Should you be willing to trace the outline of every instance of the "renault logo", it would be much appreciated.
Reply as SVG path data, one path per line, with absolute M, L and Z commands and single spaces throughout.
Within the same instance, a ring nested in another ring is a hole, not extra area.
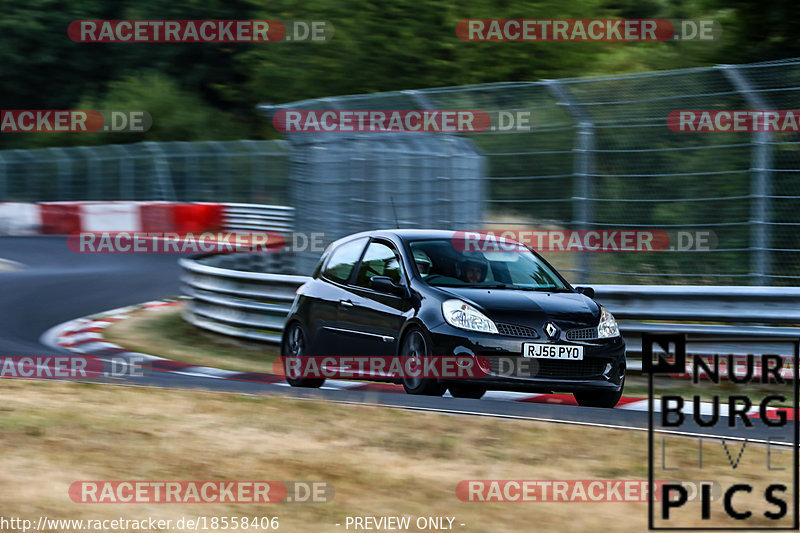
M 552 339 L 557 337 L 558 332 L 558 328 L 552 322 L 548 322 L 545 326 L 545 331 L 548 337 Z

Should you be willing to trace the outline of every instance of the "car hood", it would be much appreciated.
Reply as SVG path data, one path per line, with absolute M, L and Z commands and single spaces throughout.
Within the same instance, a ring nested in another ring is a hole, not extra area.
M 566 328 L 596 326 L 599 320 L 599 306 L 591 299 L 581 294 L 575 293 L 544 292 L 502 289 L 493 289 L 437 287 L 442 292 L 455 298 L 461 299 L 471 304 L 495 321 L 538 327 L 546 320 L 552 320 L 561 326 Z

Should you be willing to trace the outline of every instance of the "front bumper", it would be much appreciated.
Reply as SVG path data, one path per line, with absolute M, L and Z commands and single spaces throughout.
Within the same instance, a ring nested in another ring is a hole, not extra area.
M 458 380 L 458 382 L 485 387 L 490 390 L 500 390 L 532 392 L 620 391 L 626 368 L 625 343 L 621 336 L 609 339 L 599 339 L 576 341 L 562 337 L 554 341 L 465 331 L 444 323 L 430 330 L 433 355 L 470 355 L 488 375 L 478 378 Z M 580 346 L 584 348 L 583 360 L 577 361 L 523 358 L 522 345 L 526 342 L 547 343 Z

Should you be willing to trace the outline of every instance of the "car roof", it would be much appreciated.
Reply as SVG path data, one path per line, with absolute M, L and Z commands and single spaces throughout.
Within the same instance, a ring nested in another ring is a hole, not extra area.
M 398 239 L 404 241 L 413 241 L 423 239 L 451 239 L 456 232 L 451 230 L 427 229 L 384 229 L 382 230 L 371 230 L 353 234 L 337 239 L 337 241 L 349 240 L 361 237 L 382 237 L 392 239 Z
M 460 231 L 435 229 L 384 229 L 382 230 L 370 230 L 348 235 L 336 240 L 333 244 L 337 244 L 354 239 L 365 237 L 382 237 L 391 240 L 399 240 L 405 242 L 412 242 L 421 240 L 436 239 L 452 239 L 457 233 L 463 236 L 464 232 Z M 516 243 L 517 241 L 503 237 L 497 236 L 498 240 L 502 240 L 508 242 Z

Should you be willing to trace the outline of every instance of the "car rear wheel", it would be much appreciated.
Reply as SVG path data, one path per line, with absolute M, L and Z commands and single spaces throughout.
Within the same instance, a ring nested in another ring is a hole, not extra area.
M 615 407 L 621 398 L 624 386 L 624 377 L 619 391 L 606 391 L 596 392 L 592 391 L 588 392 L 576 392 L 573 394 L 577 403 L 581 406 L 591 407 L 610 408 Z
M 281 346 L 281 355 L 286 360 L 293 358 L 301 358 L 307 355 L 306 351 L 307 347 L 307 337 L 302 325 L 298 322 L 293 322 L 289 326 Z M 318 388 L 325 382 L 325 378 L 305 378 L 297 376 L 290 376 L 292 365 L 285 361 L 284 369 L 286 369 L 286 380 L 292 387 Z
M 480 399 L 485 394 L 487 389 L 484 387 L 469 385 L 454 384 L 449 386 L 449 391 L 452 396 L 456 398 L 461 398 Z
M 413 328 L 405 336 L 401 346 L 400 355 L 415 359 L 416 364 L 421 366 L 423 358 L 431 357 L 429 344 L 422 330 L 418 328 Z M 407 394 L 419 395 L 442 396 L 446 390 L 446 386 L 440 383 L 435 379 L 419 377 L 404 376 L 402 379 L 402 384 Z

